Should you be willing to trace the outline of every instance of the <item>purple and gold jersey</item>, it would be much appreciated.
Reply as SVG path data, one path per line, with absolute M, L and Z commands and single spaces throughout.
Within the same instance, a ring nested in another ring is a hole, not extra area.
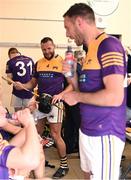
M 5 180 L 9 179 L 8 168 L 6 167 L 6 163 L 9 152 L 15 147 L 10 145 L 9 145 L 7 141 L 2 139 L 1 133 L 0 136 L 0 179 L 7 179 Z
M 62 63 L 63 59 L 60 56 L 56 55 L 55 57 L 50 60 L 48 60 L 45 58 L 43 58 L 38 61 L 37 62 L 35 68 L 34 78 L 36 78 L 38 82 L 38 94 L 41 95 L 42 93 L 46 93 L 52 95 L 58 94 L 63 91 L 64 85 L 64 75 L 62 73 Z
M 89 44 L 87 56 L 86 55 L 85 61 L 83 65 L 81 74 L 79 79 L 80 91 L 83 92 L 96 92 L 105 88 L 104 86 L 103 79 L 106 76 L 113 74 L 120 74 L 124 76 L 122 77 L 125 77 L 126 71 L 126 63 L 125 52 L 119 40 L 111 36 L 109 36 L 104 33 L 102 33 L 102 34 Z M 87 104 L 82 103 L 80 104 L 81 118 L 81 129 L 84 134 L 91 136 L 111 135 L 115 135 L 123 140 L 124 140 L 125 136 L 125 128 L 126 114 L 125 97 L 121 106 L 117 107 L 104 107 Z M 123 83 L 123 89 L 124 87 L 124 81 Z
M 22 83 L 26 83 L 31 80 L 34 67 L 34 63 L 32 59 L 26 56 L 20 55 L 22 56 L 17 56 L 9 60 L 6 65 L 6 74 L 11 73 L 13 78 L 11 79 L 14 81 L 18 81 Z M 13 92 L 11 93 L 18 97 L 24 99 L 28 99 L 32 97 L 32 96 L 31 92 L 23 90 L 16 90 L 13 86 Z

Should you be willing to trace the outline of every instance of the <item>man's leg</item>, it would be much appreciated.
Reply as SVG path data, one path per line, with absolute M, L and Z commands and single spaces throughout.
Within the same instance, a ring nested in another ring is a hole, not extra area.
M 66 154 L 66 147 L 64 142 L 61 136 L 61 125 L 62 127 L 61 123 L 55 123 L 57 124 L 53 123 L 50 123 L 50 125 L 51 135 L 55 142 L 57 147 L 58 153 L 60 157 L 64 157 Z
M 22 99 L 12 94 L 11 101 L 11 106 L 14 107 L 14 111 L 17 112 L 17 111 L 22 109 Z
M 86 180 L 90 180 L 91 178 L 91 173 L 88 173 L 83 171 L 84 179 Z
M 62 124 L 60 123 L 50 123 L 51 136 L 52 136 L 56 144 L 57 150 L 60 157 L 60 167 L 53 176 L 53 178 L 60 178 L 64 176 L 69 170 L 67 162 L 66 150 L 66 146 L 61 136 L 61 130 Z
M 38 119 L 37 122 L 36 126 L 38 134 L 42 137 L 43 132 L 44 130 L 46 118 L 41 118 L 43 119 Z

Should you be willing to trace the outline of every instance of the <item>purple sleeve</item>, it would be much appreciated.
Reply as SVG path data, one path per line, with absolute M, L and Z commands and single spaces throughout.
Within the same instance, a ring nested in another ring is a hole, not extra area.
M 9 152 L 16 146 L 14 146 L 8 145 L 10 146 L 6 146 L 3 150 L 0 156 L 0 166 L 2 166 L 6 167 L 6 163 L 8 156 Z
M 109 37 L 104 40 L 103 40 L 98 49 L 98 53 L 97 55 L 101 66 L 102 72 L 103 77 L 112 74 L 120 74 L 125 75 L 126 71 L 126 63 L 125 52 L 119 40 L 111 36 L 109 36 Z

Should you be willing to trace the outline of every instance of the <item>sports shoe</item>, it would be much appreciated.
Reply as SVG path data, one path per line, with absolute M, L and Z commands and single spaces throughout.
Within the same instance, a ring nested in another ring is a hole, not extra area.
M 42 147 L 47 146 L 45 145 L 49 143 L 49 140 L 45 138 L 42 139 L 41 137 L 40 143 L 44 146 Z
M 70 168 L 63 168 L 59 167 L 59 168 L 54 174 L 52 177 L 54 179 L 58 179 L 64 176 L 68 173 L 69 169 Z
M 54 144 L 54 140 L 52 138 L 46 137 L 43 136 L 40 141 L 40 142 L 43 146 L 44 148 L 48 148 L 52 146 Z
M 49 161 L 45 160 L 45 167 L 55 168 L 55 165 L 50 164 Z
M 53 146 L 54 142 L 55 141 L 51 138 L 47 137 L 46 138 L 49 142 L 44 146 L 47 148 L 48 148 L 52 146 Z

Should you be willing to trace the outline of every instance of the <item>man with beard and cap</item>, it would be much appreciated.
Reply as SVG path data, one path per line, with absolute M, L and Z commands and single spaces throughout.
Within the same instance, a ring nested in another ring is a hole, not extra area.
M 58 152 L 60 159 L 60 166 L 53 176 L 53 178 L 60 178 L 64 176 L 69 170 L 67 162 L 66 149 L 65 143 L 64 142 L 61 136 L 61 131 L 63 116 L 63 103 L 64 102 L 60 101 L 65 93 L 73 89 L 71 85 L 68 85 L 64 90 L 64 84 L 65 78 L 62 72 L 62 65 L 63 59 L 57 54 L 55 54 L 55 46 L 53 41 L 50 37 L 46 37 L 41 40 L 41 49 L 43 53 L 44 57 L 37 61 L 35 65 L 35 70 L 33 78 L 29 82 L 25 84 L 21 84 L 18 82 L 16 82 L 16 88 L 19 89 L 23 86 L 28 89 L 32 89 L 36 87 L 38 84 L 38 95 L 40 96 L 44 93 L 51 95 L 53 97 L 52 104 L 58 103 L 57 104 L 57 105 L 62 108 L 57 108 L 56 106 L 52 106 L 52 109 L 50 113 L 43 113 L 37 110 L 35 112 L 37 119 L 37 128 L 38 132 L 42 137 L 43 129 L 44 131 L 45 120 L 48 120 L 50 128 L 52 138 L 54 139 Z

